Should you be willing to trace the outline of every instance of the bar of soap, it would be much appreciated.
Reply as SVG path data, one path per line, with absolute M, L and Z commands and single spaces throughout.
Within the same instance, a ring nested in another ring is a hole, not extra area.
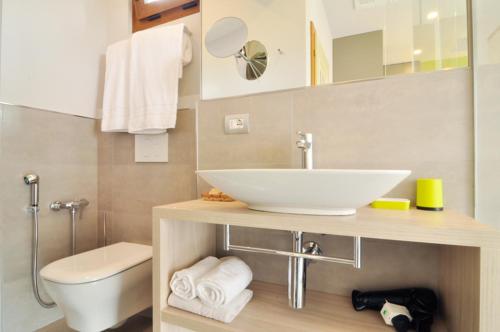
M 226 194 L 215 188 L 214 188 L 209 191 L 210 192 L 204 193 L 202 195 L 203 200 L 208 201 L 230 202 L 232 202 L 235 200 Z
M 406 199 L 390 198 L 381 198 L 371 203 L 371 207 L 373 208 L 380 209 L 401 210 L 409 210 L 410 208 L 410 200 Z

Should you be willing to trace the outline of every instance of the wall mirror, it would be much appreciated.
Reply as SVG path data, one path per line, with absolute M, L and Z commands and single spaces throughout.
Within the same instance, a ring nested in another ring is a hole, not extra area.
M 255 80 L 261 77 L 265 72 L 267 68 L 267 51 L 265 47 L 261 42 L 254 40 L 246 42 L 236 57 L 238 71 L 241 77 L 248 80 Z
M 468 0 L 203 0 L 202 5 L 202 34 L 204 41 L 202 56 L 202 99 L 211 99 L 325 84 L 343 83 L 358 80 L 380 78 L 392 75 L 408 74 L 465 67 L 469 66 L 468 13 Z M 227 50 L 248 56 L 249 51 L 255 52 L 253 65 L 241 57 L 235 61 L 234 56 L 222 57 L 214 48 L 219 49 L 231 41 L 238 41 Z M 228 24 L 234 24 L 233 31 L 226 35 Z M 245 44 L 257 41 L 259 46 Z
M 248 34 L 248 27 L 244 21 L 235 17 L 224 17 L 215 22 L 205 35 L 205 48 L 208 53 L 216 58 L 223 58 L 234 57 L 236 64 L 236 69 L 242 78 L 248 80 L 255 80 L 261 77 L 265 73 L 267 66 L 267 51 L 265 47 L 261 42 L 254 40 L 246 42 Z
M 223 17 L 213 24 L 211 28 L 206 32 L 205 39 L 205 48 L 211 55 L 217 58 L 226 58 L 238 54 L 245 43 L 248 35 L 248 29 L 246 23 L 241 19 L 234 17 Z

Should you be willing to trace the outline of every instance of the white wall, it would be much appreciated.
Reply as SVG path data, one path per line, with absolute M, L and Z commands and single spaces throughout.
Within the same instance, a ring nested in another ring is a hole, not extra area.
M 130 4 L 125 0 L 111 0 L 107 1 L 97 0 L 48 0 L 44 1 L 30 0 L 4 0 L 2 11 L 1 87 L 0 94 L 1 102 L 21 105 L 95 118 L 101 101 L 104 54 L 107 45 L 121 35 L 124 29 L 128 29 L 129 18 L 124 10 Z
M 105 0 L 107 7 L 107 43 L 110 44 L 124 39 L 129 37 L 131 33 L 132 29 L 132 11 L 131 0 Z
M 0 102 L 15 104 L 93 118 L 99 118 L 101 114 L 104 72 L 105 68 L 105 53 L 107 46 L 117 41 L 130 37 L 132 31 L 131 24 L 131 5 L 129 0 L 47 0 L 42 2 L 34 0 L 3 0 L 3 14 L 1 56 Z M 201 55 L 201 14 L 195 14 L 170 23 L 184 22 L 193 34 L 193 62 L 185 68 L 184 76 L 180 83 L 180 96 L 188 99 L 187 107 L 191 105 L 190 101 L 199 99 L 200 89 Z M 183 98 L 179 102 L 186 106 Z
M 249 29 L 248 40 L 257 40 L 264 44 L 268 52 L 268 68 L 262 77 L 253 81 L 244 80 L 238 73 L 234 57 L 222 59 L 216 58 L 209 54 L 202 44 L 202 95 L 203 99 L 209 99 L 300 87 L 306 85 L 306 72 L 304 68 L 306 61 L 304 20 L 305 20 L 305 0 L 268 0 L 264 1 L 246 0 L 203 0 L 202 5 L 202 30 L 205 34 L 218 19 L 228 16 L 237 16 L 245 21 Z M 283 54 L 278 53 L 278 49 L 282 50 Z M 204 35 L 201 39 L 204 44 Z

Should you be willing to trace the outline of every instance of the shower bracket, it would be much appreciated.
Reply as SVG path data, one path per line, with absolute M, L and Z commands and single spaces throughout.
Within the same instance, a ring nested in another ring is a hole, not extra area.
M 26 208 L 26 212 L 31 214 L 37 212 L 41 211 L 39 210 L 41 209 L 37 206 L 29 206 L 27 207 Z

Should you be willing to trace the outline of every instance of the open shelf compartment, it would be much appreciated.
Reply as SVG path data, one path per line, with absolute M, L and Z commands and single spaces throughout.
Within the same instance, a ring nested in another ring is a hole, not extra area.
M 496 287 L 500 273 L 500 232 L 481 224 L 471 218 L 449 210 L 441 213 L 432 213 L 418 210 L 394 211 L 363 208 L 353 217 L 311 216 L 275 214 L 248 210 L 244 204 L 237 202 L 220 204 L 197 200 L 153 208 L 153 310 L 154 332 L 176 331 L 178 326 L 197 331 L 343 331 L 393 331 L 392 327 L 386 326 L 377 312 L 357 312 L 352 308 L 350 298 L 336 295 L 308 290 L 305 309 L 296 311 L 288 307 L 287 287 L 254 281 L 250 288 L 254 290 L 254 299 L 231 324 L 225 324 L 169 307 L 165 301 L 170 293 L 169 281 L 175 271 L 190 266 L 202 258 L 216 255 L 216 225 L 227 225 L 254 228 L 289 231 L 302 231 L 312 233 L 414 243 L 423 243 L 439 245 L 439 264 L 437 272 L 437 289 L 441 302 L 441 311 L 445 319 L 436 319 L 432 331 L 475 332 L 497 332 L 499 327 L 500 287 Z
M 386 326 L 378 312 L 370 311 L 356 312 L 353 308 L 349 297 L 308 290 L 306 307 L 301 310 L 293 310 L 288 306 L 287 291 L 285 286 L 256 281 L 249 287 L 255 292 L 252 300 L 232 323 L 228 324 L 222 323 L 171 307 L 163 308 L 162 315 L 163 321 L 195 331 L 211 332 L 222 331 L 232 332 L 237 331 L 298 331 L 361 332 L 387 332 L 394 331 L 393 327 Z M 433 327 L 433 331 L 440 332 L 445 332 L 446 328 L 441 320 L 437 319 Z

